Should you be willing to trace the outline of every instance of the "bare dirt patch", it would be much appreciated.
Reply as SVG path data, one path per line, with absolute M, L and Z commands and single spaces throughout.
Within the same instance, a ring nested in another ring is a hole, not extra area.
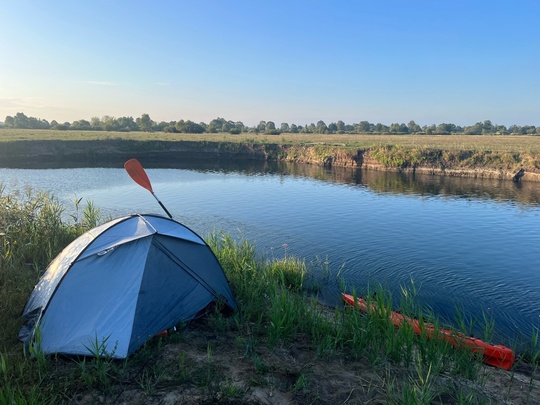
M 355 359 L 346 353 L 339 353 L 320 358 L 305 336 L 299 336 L 289 344 L 271 349 L 264 343 L 250 337 L 241 337 L 235 331 L 218 332 L 205 321 L 191 323 L 183 332 L 153 342 L 154 347 L 135 355 L 125 377 L 112 387 L 96 389 L 73 398 L 70 402 L 85 404 L 103 403 L 108 404 L 290 404 L 385 404 L 390 402 L 401 403 L 406 395 L 403 391 L 418 388 L 417 394 L 422 395 L 422 389 L 429 388 L 426 398 L 432 403 L 452 404 L 457 403 L 540 404 L 540 376 L 537 370 L 534 374 L 527 364 L 517 364 L 512 372 L 487 366 L 483 367 L 474 381 L 456 375 L 440 374 L 433 378 L 428 386 L 422 386 L 418 380 L 417 371 L 388 363 L 371 365 L 366 359 Z

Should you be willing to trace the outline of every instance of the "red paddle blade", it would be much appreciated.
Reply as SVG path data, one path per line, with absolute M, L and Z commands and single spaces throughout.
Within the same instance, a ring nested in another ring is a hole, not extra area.
M 144 169 L 137 159 L 131 159 L 125 162 L 124 167 L 127 172 L 132 179 L 138 184 L 149 191 L 153 194 L 152 186 L 148 177 Z

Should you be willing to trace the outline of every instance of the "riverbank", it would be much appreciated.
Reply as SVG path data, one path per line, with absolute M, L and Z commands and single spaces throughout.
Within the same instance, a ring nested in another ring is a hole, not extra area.
M 117 164 L 133 157 L 143 160 L 172 162 L 192 159 L 278 161 L 333 167 L 365 168 L 370 170 L 423 173 L 433 175 L 501 179 L 511 180 L 521 168 L 525 171 L 520 181 L 540 182 L 540 136 L 511 136 L 489 135 L 474 136 L 454 135 L 439 136 L 417 135 L 345 135 L 283 134 L 278 136 L 247 134 L 236 135 L 226 134 L 211 134 L 197 135 L 179 134 L 78 132 L 15 130 L 0 130 L 0 167 L 38 167 L 60 161 L 81 165 Z
M 207 238 L 224 269 L 238 301 L 239 311 L 228 318 L 217 311 L 181 327 L 176 333 L 151 339 L 146 345 L 125 361 L 110 360 L 105 356 L 83 359 L 40 355 L 38 349 L 32 358 L 23 356 L 16 336 L 21 323 L 19 316 L 32 288 L 48 263 L 64 246 L 80 234 L 98 223 L 99 214 L 91 204 L 68 223 L 61 219 L 62 206 L 46 193 L 29 194 L 24 197 L 0 192 L 0 323 L 0 403 L 170 403 L 279 404 L 390 403 L 537 403 L 540 399 L 539 353 L 533 350 L 527 357 L 519 357 L 511 371 L 506 371 L 482 365 L 479 358 L 467 350 L 456 350 L 444 341 L 429 340 L 424 336 L 415 336 L 407 326 L 396 330 L 384 312 L 367 317 L 352 308 L 326 308 L 315 300 L 319 286 L 310 276 L 312 270 L 301 260 L 290 256 L 266 259 L 257 256 L 253 245 L 246 241 L 237 241 L 216 232 Z M 382 289 L 376 289 L 378 306 L 392 308 L 392 298 Z M 415 307 L 415 300 L 408 300 L 401 309 L 412 315 Z M 351 292 L 355 286 L 345 286 Z

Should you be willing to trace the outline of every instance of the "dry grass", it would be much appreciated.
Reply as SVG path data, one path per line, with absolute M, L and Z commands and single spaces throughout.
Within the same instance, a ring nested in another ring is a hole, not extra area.
M 98 140 L 125 139 L 142 141 L 146 140 L 191 141 L 197 140 L 201 141 L 294 144 L 302 145 L 317 144 L 341 146 L 340 147 L 365 149 L 385 145 L 401 146 L 407 148 L 437 149 L 451 151 L 465 150 L 520 153 L 533 154 L 540 154 L 540 136 L 526 135 L 391 135 L 365 134 L 298 134 L 286 133 L 279 135 L 272 135 L 249 133 L 234 135 L 226 133 L 208 134 L 151 133 L 139 132 L 74 131 L 3 129 L 0 132 L 0 142 L 5 142 L 21 140 Z

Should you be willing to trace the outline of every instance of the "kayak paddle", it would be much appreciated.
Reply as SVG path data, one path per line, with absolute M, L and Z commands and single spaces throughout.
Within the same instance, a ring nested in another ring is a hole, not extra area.
M 162 203 L 157 197 L 153 191 L 151 183 L 144 169 L 140 163 L 137 159 L 131 159 L 125 162 L 124 167 L 127 172 L 132 179 L 138 184 L 150 192 L 168 216 L 172 219 L 172 216 Z

